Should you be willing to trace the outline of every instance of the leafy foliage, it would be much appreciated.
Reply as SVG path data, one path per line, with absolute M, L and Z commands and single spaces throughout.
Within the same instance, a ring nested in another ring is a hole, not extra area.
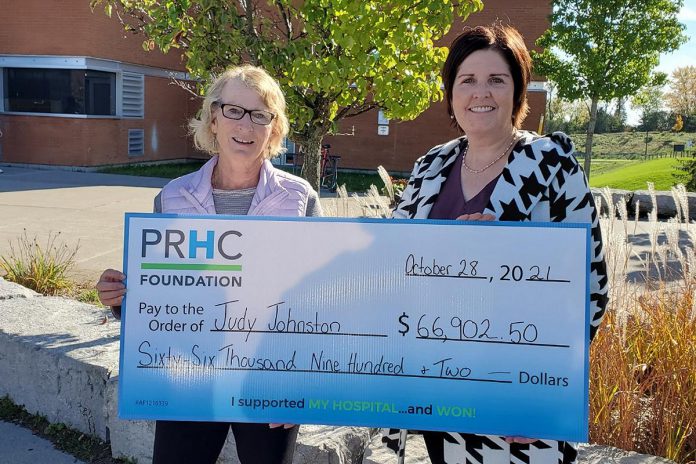
M 656 111 L 652 112 L 644 113 L 642 117 L 641 122 L 637 127 L 638 130 L 643 131 L 667 131 L 671 129 L 671 117 L 669 113 L 665 111 Z
M 674 69 L 669 84 L 669 89 L 665 94 L 666 106 L 674 112 L 679 114 L 696 116 L 696 66 L 685 66 Z
M 661 110 L 664 97 L 662 87 L 662 85 L 653 85 L 647 84 L 631 96 L 631 105 L 636 109 L 640 109 L 642 112 L 642 119 L 645 120 L 646 115 L 657 112 Z M 666 76 L 660 74 L 660 80 L 666 79 Z
M 610 133 L 623 132 L 625 128 L 625 124 L 622 116 L 610 113 L 606 108 L 598 108 L 595 126 L 595 133 Z M 587 130 L 587 126 L 585 126 L 585 130 Z
M 550 29 L 544 33 L 537 43 L 544 48 L 544 52 L 532 52 L 536 72 L 547 76 L 557 83 L 560 96 L 569 100 L 584 99 L 591 101 L 590 121 L 588 127 L 585 170 L 589 176 L 592 140 L 597 114 L 598 101 L 609 101 L 631 95 L 649 83 L 658 83 L 664 76 L 651 74 L 658 63 L 660 53 L 678 48 L 686 39 L 683 33 L 684 26 L 678 22 L 677 16 L 683 0 L 629 0 L 618 2 L 614 0 L 555 0 Z
M 166 52 L 173 48 L 180 48 L 185 56 L 187 68 L 193 77 L 205 80 L 233 64 L 248 62 L 265 67 L 280 83 L 287 97 L 293 140 L 305 147 L 303 174 L 314 186 L 318 186 L 319 170 L 319 151 L 323 136 L 335 129 L 338 121 L 378 107 L 383 109 L 388 117 L 407 120 L 415 118 L 433 102 L 442 98 L 439 70 L 446 57 L 447 48 L 434 45 L 449 29 L 456 13 L 463 17 L 482 8 L 481 0 L 454 1 L 450 0 L 364 0 L 305 0 L 300 2 L 288 0 L 92 0 L 91 5 L 104 4 L 107 13 L 116 12 L 129 30 L 145 33 L 144 47 L 149 50 L 157 47 Z
M 690 159 L 684 159 L 683 161 L 682 159 L 678 168 L 681 172 L 680 177 L 684 180 L 684 184 L 687 190 L 691 192 L 696 191 L 696 160 Z

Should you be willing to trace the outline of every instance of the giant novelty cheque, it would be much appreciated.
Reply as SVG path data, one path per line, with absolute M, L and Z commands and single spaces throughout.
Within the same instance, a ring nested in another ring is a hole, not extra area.
M 121 418 L 328 424 L 469 432 L 578 441 L 588 440 L 588 325 L 589 225 L 307 218 L 302 219 L 127 214 L 124 264 L 128 290 L 124 305 L 121 338 L 119 409 Z

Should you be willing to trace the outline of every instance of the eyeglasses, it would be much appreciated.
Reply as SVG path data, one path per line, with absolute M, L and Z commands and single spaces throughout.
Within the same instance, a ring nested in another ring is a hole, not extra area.
M 259 125 L 270 125 L 276 115 L 270 112 L 263 110 L 249 110 L 239 106 L 231 104 L 223 104 L 219 102 L 215 102 L 220 106 L 223 116 L 229 119 L 236 120 L 240 120 L 248 113 L 252 122 Z

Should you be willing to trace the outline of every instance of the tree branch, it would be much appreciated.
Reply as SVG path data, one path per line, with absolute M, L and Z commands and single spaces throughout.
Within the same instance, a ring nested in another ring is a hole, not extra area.
M 366 103 L 355 108 L 353 107 L 346 107 L 350 110 L 343 116 L 347 118 L 356 116 L 366 112 L 378 107 L 377 103 Z
M 288 12 L 280 0 L 276 0 L 276 5 L 282 17 L 285 28 L 286 34 L 286 38 L 290 41 L 292 37 L 292 24 L 289 17 Z

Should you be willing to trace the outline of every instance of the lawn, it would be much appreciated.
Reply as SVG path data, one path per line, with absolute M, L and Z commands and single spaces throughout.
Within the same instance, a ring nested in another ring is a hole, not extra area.
M 671 132 L 653 133 L 649 134 L 648 151 L 648 159 L 644 158 L 646 133 L 637 132 L 625 132 L 610 134 L 596 134 L 594 138 L 593 154 L 590 185 L 598 187 L 608 186 L 610 187 L 631 190 L 647 188 L 647 181 L 654 182 L 656 190 L 668 190 L 674 185 L 685 180 L 677 177 L 680 173 L 678 169 L 679 161 L 675 158 L 665 157 L 671 155 L 674 144 L 685 144 L 690 140 L 696 143 L 696 133 L 675 133 Z M 106 168 L 102 172 L 143 176 L 174 178 L 196 170 L 202 165 L 203 161 L 185 163 L 165 164 L 146 166 L 129 166 Z M 347 172 L 338 170 L 338 185 L 345 184 L 349 192 L 366 192 L 372 184 L 380 188 L 384 185 L 377 174 L 376 168 L 371 172 Z M 573 134 L 571 138 L 575 141 L 580 164 L 583 164 L 584 134 Z M 291 167 L 280 167 L 290 172 Z
M 591 172 L 590 185 L 593 187 L 603 187 L 607 186 L 612 188 L 630 190 L 643 190 L 647 189 L 647 182 L 654 182 L 656 190 L 668 190 L 677 183 L 684 182 L 683 177 L 681 180 L 674 176 L 679 174 L 679 158 L 660 158 L 642 162 L 635 161 L 627 163 L 627 165 L 617 168 L 606 170 L 600 174 L 599 170 Z M 593 170 L 595 165 L 593 160 Z
M 632 165 L 640 163 L 640 161 L 627 159 L 605 158 L 593 158 L 591 166 L 591 176 L 597 176 L 619 169 L 625 168 Z M 584 161 L 582 158 L 578 160 L 582 165 Z
M 136 165 L 112 167 L 101 169 L 100 172 L 106 173 L 152 177 L 158 177 L 170 179 L 176 178 L 197 170 L 205 163 L 202 161 L 166 164 L 144 165 Z
M 648 181 L 654 182 L 656 190 L 668 190 L 680 181 L 672 175 L 678 172 L 677 168 L 679 163 L 677 158 L 662 158 L 645 161 L 633 159 L 595 158 L 592 162 L 590 185 L 594 187 L 609 187 L 629 190 L 646 189 Z M 200 168 L 201 162 L 169 164 L 146 166 L 128 166 L 104 169 L 100 172 L 141 176 L 173 178 L 192 172 Z M 345 184 L 348 192 L 366 192 L 373 183 L 379 188 L 383 188 L 383 183 L 375 169 L 375 173 L 345 172 L 339 171 L 338 178 L 339 185 Z M 291 167 L 285 169 L 291 172 Z M 584 160 L 580 159 L 581 165 Z
M 199 169 L 203 163 L 201 162 L 189 162 L 187 163 L 180 163 L 164 164 L 144 166 L 139 165 L 104 168 L 100 172 L 116 174 L 155 177 L 160 177 L 170 179 L 176 178 Z M 344 172 L 339 170 L 338 177 L 338 185 L 346 184 L 348 192 L 364 192 L 368 190 L 372 184 L 380 188 L 384 185 L 376 170 L 372 173 L 368 172 Z M 292 167 L 279 166 L 279 168 L 292 173 Z
M 627 158 L 632 159 L 644 159 L 646 152 L 646 132 L 632 132 L 595 134 L 593 138 L 593 158 L 598 157 Z M 648 136 L 647 152 L 648 156 L 668 156 L 672 154 L 674 144 L 686 144 L 689 140 L 696 144 L 696 133 L 681 132 L 677 133 L 671 132 L 650 132 Z M 579 156 L 584 156 L 586 133 L 571 134 Z

